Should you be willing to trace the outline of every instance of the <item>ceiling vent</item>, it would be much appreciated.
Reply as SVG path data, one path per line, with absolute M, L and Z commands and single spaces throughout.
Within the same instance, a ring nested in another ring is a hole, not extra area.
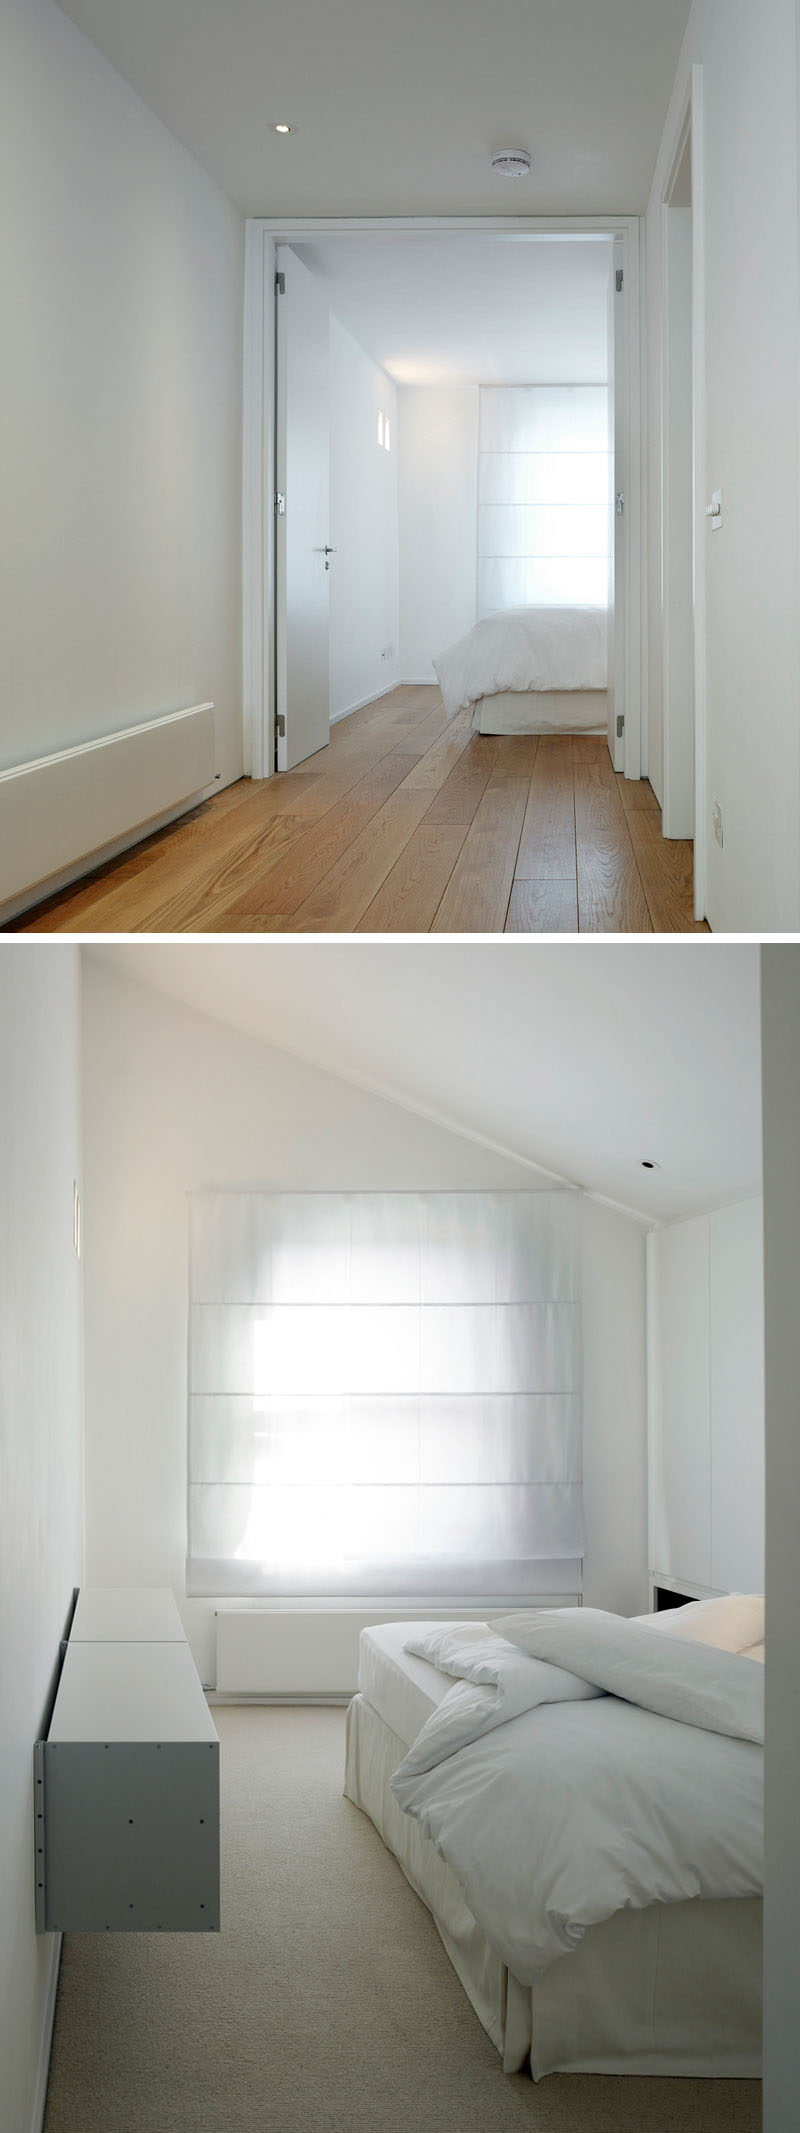
M 532 162 L 531 156 L 525 149 L 504 149 L 491 156 L 491 167 L 496 173 L 507 178 L 518 178 L 527 176 L 531 172 Z

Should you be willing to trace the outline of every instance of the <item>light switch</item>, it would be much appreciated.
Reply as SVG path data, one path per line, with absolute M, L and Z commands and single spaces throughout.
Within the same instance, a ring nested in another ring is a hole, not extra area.
M 711 521 L 712 531 L 721 529 L 722 523 L 722 493 L 719 489 L 712 492 L 711 502 L 706 507 L 706 515 Z

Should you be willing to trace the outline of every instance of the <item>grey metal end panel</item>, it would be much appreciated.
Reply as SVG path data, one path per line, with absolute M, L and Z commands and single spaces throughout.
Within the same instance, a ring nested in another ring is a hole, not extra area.
M 36 1933 L 42 1933 L 46 1930 L 45 1875 L 45 1838 L 44 1741 L 38 1741 L 34 1748 L 34 1880 Z
M 46 1813 L 45 1834 L 46 1931 L 216 1931 L 220 1923 L 219 1744 L 206 1742 L 150 1744 L 46 1743 L 44 1747 Z

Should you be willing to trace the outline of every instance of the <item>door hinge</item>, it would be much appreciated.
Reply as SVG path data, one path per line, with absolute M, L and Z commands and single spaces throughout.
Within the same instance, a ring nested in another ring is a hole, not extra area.
M 624 513 L 625 501 L 624 492 L 616 492 L 616 514 L 621 517 Z
M 616 735 L 618 739 L 623 737 L 625 723 L 624 714 L 618 714 L 616 718 Z
M 286 509 L 286 497 L 285 492 L 275 492 L 274 505 L 275 515 L 280 516 L 285 515 Z
M 616 294 L 623 293 L 624 281 L 624 273 L 623 269 L 619 268 L 616 271 L 615 280 Z
M 276 713 L 276 730 L 278 738 L 284 738 L 286 733 L 286 721 L 284 713 Z
M 275 273 L 275 283 L 276 293 L 280 295 L 285 295 L 285 273 L 281 271 Z

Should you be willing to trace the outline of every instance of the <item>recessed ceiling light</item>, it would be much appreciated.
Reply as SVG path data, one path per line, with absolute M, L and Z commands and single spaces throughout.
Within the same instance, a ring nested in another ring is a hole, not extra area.
M 520 178 L 529 175 L 532 167 L 532 157 L 527 150 L 520 148 L 505 148 L 491 155 L 491 167 L 496 174 L 509 178 Z
M 286 122 L 274 122 L 273 130 L 280 135 L 289 135 L 293 129 L 291 125 Z
M 640 1166 L 650 1171 L 660 1170 L 661 1166 L 658 1162 L 653 1159 L 640 1159 Z

